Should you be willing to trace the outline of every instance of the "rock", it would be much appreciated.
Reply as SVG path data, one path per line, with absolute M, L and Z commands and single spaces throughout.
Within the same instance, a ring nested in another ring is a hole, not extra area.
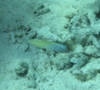
M 95 69 L 91 70 L 89 70 L 85 72 L 81 70 L 77 71 L 74 71 L 73 73 L 77 79 L 79 79 L 81 81 L 87 81 L 92 79 L 93 78 L 97 75 L 97 70 Z
M 27 51 L 29 47 L 28 44 L 22 44 L 21 49 L 23 52 Z
M 32 29 L 29 33 L 28 31 L 27 37 L 30 39 L 32 39 L 36 37 L 37 33 L 34 29 L 34 32 Z
M 11 42 L 14 43 L 16 42 L 15 34 L 12 32 L 10 32 L 10 34 Z
M 25 62 L 19 62 L 15 69 L 15 73 L 19 76 L 25 76 L 28 72 L 29 67 L 27 63 Z
M 35 15 L 37 16 L 45 14 L 51 11 L 50 10 L 47 6 L 46 6 L 42 4 L 40 4 L 36 10 L 34 12 Z

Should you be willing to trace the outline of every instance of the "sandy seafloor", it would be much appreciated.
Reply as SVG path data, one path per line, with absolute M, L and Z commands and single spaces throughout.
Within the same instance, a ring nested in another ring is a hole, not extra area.
M 100 0 L 0 0 L 0 90 L 100 90 Z M 64 52 L 56 52 L 52 50 L 45 49 L 38 48 L 27 43 L 28 39 L 37 39 L 41 40 L 57 42 L 65 45 L 69 48 L 68 51 Z

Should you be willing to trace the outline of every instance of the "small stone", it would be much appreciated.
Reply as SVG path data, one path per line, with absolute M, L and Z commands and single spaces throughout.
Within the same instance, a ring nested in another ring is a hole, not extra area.
M 28 37 L 30 39 L 32 39 L 36 37 L 37 33 L 36 31 L 32 31 L 28 32 L 27 38 Z
M 21 48 L 21 49 L 24 53 L 28 48 L 29 47 L 28 44 L 23 44 Z
M 74 71 L 73 73 L 77 79 L 81 80 L 82 81 L 86 81 L 90 80 L 96 76 L 97 74 L 97 70 L 95 69 L 91 70 L 89 70 L 85 72 L 80 70 L 81 71 Z
M 15 69 L 15 73 L 19 76 L 25 76 L 28 72 L 29 67 L 27 63 L 25 62 L 19 62 Z
M 10 32 L 10 34 L 11 42 L 14 43 L 16 42 L 15 35 L 13 32 Z
M 18 38 L 15 40 L 19 43 L 22 43 L 23 41 L 23 39 L 19 38 Z
M 19 32 L 19 30 L 15 32 L 15 35 L 18 37 L 22 37 L 23 35 L 23 31 L 20 30 Z

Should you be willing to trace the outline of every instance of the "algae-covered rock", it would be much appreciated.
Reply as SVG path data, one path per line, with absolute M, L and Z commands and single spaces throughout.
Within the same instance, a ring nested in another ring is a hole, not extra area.
M 96 76 L 98 71 L 95 69 L 91 70 L 89 70 L 85 72 L 81 70 L 79 71 L 74 71 L 73 74 L 76 78 L 82 81 L 86 81 L 90 80 Z
M 25 62 L 19 62 L 17 66 L 15 67 L 15 71 L 17 75 L 21 76 L 25 76 L 28 72 L 29 67 L 27 63 Z
M 70 61 L 71 62 L 74 64 L 73 67 L 73 69 L 80 68 L 85 65 L 88 61 L 88 57 L 86 55 L 82 54 L 78 55 L 77 55 L 71 58 Z
M 52 62 L 57 69 L 60 70 L 66 70 L 72 67 L 73 66 L 71 62 L 70 61 L 69 56 L 68 58 L 67 54 L 63 54 L 65 53 L 57 55 L 55 58 L 53 58 Z
M 50 12 L 50 11 L 49 7 L 46 6 L 42 4 L 39 4 L 38 8 L 34 11 L 34 14 L 37 16 L 45 14 L 49 12 Z

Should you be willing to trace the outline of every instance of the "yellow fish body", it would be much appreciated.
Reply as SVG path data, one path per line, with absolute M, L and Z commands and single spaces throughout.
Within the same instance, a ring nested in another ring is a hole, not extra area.
M 48 49 L 59 52 L 64 52 L 68 51 L 68 50 L 66 46 L 62 44 L 56 43 L 50 41 L 38 40 L 34 39 L 32 40 L 28 40 L 28 43 L 35 46 L 39 48 Z

